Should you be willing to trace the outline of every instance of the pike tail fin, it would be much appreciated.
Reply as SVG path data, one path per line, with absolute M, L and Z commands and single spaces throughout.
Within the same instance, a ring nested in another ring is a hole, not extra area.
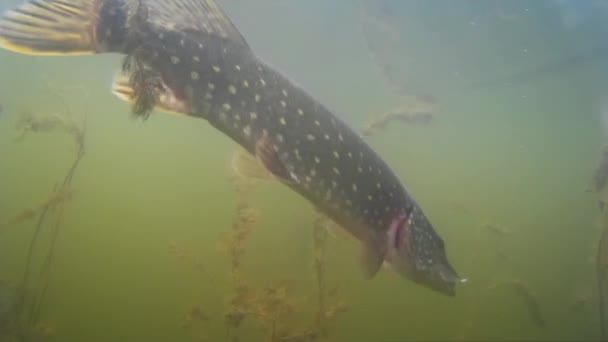
M 118 51 L 118 46 L 122 46 L 126 37 L 128 10 L 125 0 L 29 0 L 18 8 L 5 12 L 0 18 L 0 47 L 18 53 L 34 55 L 84 55 L 105 52 Z

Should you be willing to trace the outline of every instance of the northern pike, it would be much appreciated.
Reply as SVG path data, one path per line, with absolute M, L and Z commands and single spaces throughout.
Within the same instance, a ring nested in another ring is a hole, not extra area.
M 307 199 L 322 212 L 360 241 L 364 247 L 363 266 L 370 279 L 385 261 L 405 277 L 429 288 L 451 296 L 455 296 L 455 284 L 461 280 L 447 259 L 444 243 L 420 207 L 390 168 L 358 134 L 302 88 L 259 59 L 222 9 L 212 0 L 30 0 L 16 9 L 8 11 L 0 18 L 0 47 L 19 53 L 38 55 L 82 55 L 104 53 L 115 53 L 127 56 L 122 70 L 117 73 L 112 89 L 115 95 L 132 103 L 134 113 L 146 115 L 153 109 L 202 118 L 243 147 L 277 179 Z

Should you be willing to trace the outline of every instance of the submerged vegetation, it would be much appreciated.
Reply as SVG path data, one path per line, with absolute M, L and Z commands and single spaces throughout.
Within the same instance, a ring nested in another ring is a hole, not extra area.
M 365 136 L 370 136 L 378 132 L 386 129 L 388 125 L 397 122 L 401 122 L 410 124 L 427 125 L 432 121 L 435 110 L 436 104 L 431 98 L 431 100 L 418 97 L 411 97 L 407 99 L 407 103 L 399 107 L 389 111 L 377 114 L 372 116 L 362 130 L 362 134 Z
M 245 263 L 248 241 L 260 222 L 261 213 L 251 205 L 250 195 L 260 181 L 255 179 L 241 176 L 231 164 L 230 173 L 230 180 L 237 194 L 236 213 L 232 227 L 223 237 L 220 244 L 221 252 L 227 256 L 230 267 L 229 275 L 232 291 L 228 296 L 225 311 L 222 318 L 230 341 L 251 341 L 252 325 L 243 325 L 247 320 L 261 332 L 264 341 L 273 342 L 290 342 L 323 341 L 331 340 L 332 323 L 349 308 L 339 297 L 338 287 L 329 285 L 328 280 L 326 245 L 328 225 L 332 224 L 326 217 L 315 211 L 312 218 L 313 232 L 312 271 L 315 287 L 312 293 L 296 293 L 291 279 L 280 279 L 263 283 L 248 276 Z M 207 273 L 203 265 L 189 252 L 172 243 L 171 250 L 173 255 L 193 268 L 204 272 L 207 280 L 218 278 Z M 207 313 L 203 313 L 200 305 L 195 305 L 186 314 L 182 324 L 183 328 L 192 328 L 194 324 L 203 325 L 214 318 Z M 195 333 L 196 338 L 201 336 Z
M 52 132 L 67 134 L 75 147 L 74 157 L 63 178 L 57 182 L 46 200 L 0 221 L 0 232 L 22 223 L 33 222 L 34 226 L 28 247 L 25 265 L 21 279 L 15 287 L 13 317 L 11 321 L 11 329 L 7 335 L 8 341 L 42 341 L 55 335 L 55 329 L 51 324 L 40 320 L 41 309 L 45 302 L 49 286 L 59 236 L 62 228 L 66 205 L 72 197 L 73 191 L 72 181 L 85 152 L 86 118 L 86 112 L 74 113 L 66 101 L 61 91 L 49 85 L 48 92 L 55 97 L 60 105 L 61 113 L 33 113 L 27 109 L 23 111 L 17 122 L 16 128 L 19 132 L 16 142 L 24 140 L 29 133 L 48 133 Z M 34 260 L 34 253 L 40 253 L 44 256 L 41 264 Z M 50 236 L 50 241 L 45 241 L 40 238 L 45 229 Z M 89 93 L 80 88 L 86 98 Z

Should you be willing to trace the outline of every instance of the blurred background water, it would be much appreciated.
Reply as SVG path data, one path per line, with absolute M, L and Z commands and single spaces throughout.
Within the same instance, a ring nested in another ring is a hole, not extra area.
M 273 326 L 299 341 L 517 340 L 598 340 L 600 332 L 595 258 L 601 223 L 596 196 L 589 191 L 608 128 L 607 40 L 607 2 L 589 0 L 359 0 L 255 0 L 221 0 L 221 4 L 257 53 L 272 65 L 294 79 L 358 130 L 395 108 L 416 113 L 421 102 L 431 120 L 425 124 L 395 121 L 365 138 L 387 160 L 419 201 L 446 242 L 448 255 L 467 283 L 459 286 L 455 299 L 437 295 L 384 269 L 373 281 L 364 280 L 357 264 L 359 244 L 337 232 L 326 236 L 314 229 L 315 215 L 309 203 L 279 184 L 264 182 L 237 189 L 230 177 L 230 161 L 236 145 L 201 120 L 155 113 L 145 122 L 130 118 L 128 105 L 111 96 L 109 87 L 121 56 L 42 58 L 0 52 L 0 282 L 0 341 L 272 341 Z M 319 284 L 324 284 L 325 306 L 319 311 Z M 19 1 L 2 0 L 0 10 L 15 7 Z M 321 324 L 325 335 L 313 334 Z M 74 164 L 74 174 L 62 185 Z

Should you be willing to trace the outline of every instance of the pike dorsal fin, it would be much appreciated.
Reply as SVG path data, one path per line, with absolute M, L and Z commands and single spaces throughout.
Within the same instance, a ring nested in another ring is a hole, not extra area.
M 148 20 L 152 23 L 173 30 L 182 31 L 199 32 L 203 34 L 214 35 L 229 40 L 234 43 L 247 47 L 247 43 L 236 27 L 217 3 L 213 0 L 129 0 L 133 2 L 142 1 L 148 12 Z

